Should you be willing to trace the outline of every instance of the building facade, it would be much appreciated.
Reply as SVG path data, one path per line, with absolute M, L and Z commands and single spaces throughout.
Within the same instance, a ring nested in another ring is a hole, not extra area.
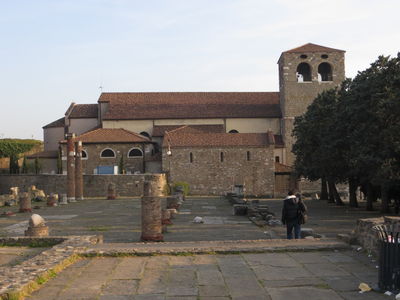
M 166 172 L 169 176 L 170 181 L 184 181 L 190 184 L 194 194 L 221 194 L 228 191 L 236 184 L 244 184 L 248 194 L 274 196 L 285 193 L 287 189 L 294 186 L 295 182 L 290 176 L 290 168 L 295 159 L 291 151 L 294 142 L 292 134 L 295 117 L 303 114 L 316 96 L 323 90 L 338 86 L 345 79 L 344 66 L 344 51 L 308 43 L 300 47 L 283 52 L 278 60 L 279 74 L 279 92 L 177 92 L 155 93 L 102 93 L 96 104 L 78 104 L 72 103 L 63 117 L 43 127 L 45 152 L 60 153 L 64 161 L 65 155 L 63 143 L 65 133 L 75 133 L 82 141 L 87 155 L 85 171 L 91 174 L 118 166 L 121 156 L 125 157 L 129 172 Z M 107 140 L 97 140 L 89 143 L 84 141 L 85 136 L 99 135 L 99 131 L 125 130 L 133 140 L 116 141 L 109 134 Z M 142 157 L 129 157 L 128 152 L 133 149 L 142 151 Z M 100 155 L 108 147 L 116 154 L 106 158 Z M 145 138 L 140 142 L 136 141 L 137 137 Z

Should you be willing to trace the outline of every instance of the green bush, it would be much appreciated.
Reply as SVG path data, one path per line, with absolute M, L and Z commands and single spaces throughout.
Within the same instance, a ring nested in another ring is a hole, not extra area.
M 183 192 L 186 197 L 189 194 L 190 188 L 188 183 L 186 182 L 175 182 L 172 187 L 174 192 L 175 191 L 177 190 L 175 189 L 179 186 L 183 188 Z

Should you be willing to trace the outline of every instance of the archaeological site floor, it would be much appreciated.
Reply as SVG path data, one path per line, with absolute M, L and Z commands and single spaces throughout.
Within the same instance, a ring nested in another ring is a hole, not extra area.
M 308 224 L 304 225 L 327 238 L 319 240 L 286 241 L 280 240 L 285 237 L 285 227 L 257 227 L 246 217 L 233 215 L 231 206 L 227 200 L 216 197 L 188 197 L 164 237 L 165 243 L 148 244 L 138 243 L 140 236 L 140 198 L 110 200 L 92 199 L 55 207 L 46 207 L 42 202 L 32 204 L 41 207 L 33 211 L 44 217 L 49 228 L 51 236 L 84 236 L 103 235 L 104 244 L 88 246 L 82 257 L 44 284 L 27 299 L 129 299 L 198 300 L 253 299 L 390 299 L 386 296 L 373 292 L 358 294 L 358 286 L 362 281 L 372 285 L 377 283 L 377 262 L 366 253 L 349 247 L 335 239 L 337 233 L 348 233 L 354 228 L 356 219 L 379 216 L 378 212 L 366 212 L 364 208 L 354 209 L 329 205 L 324 201 L 306 200 L 310 216 Z M 30 213 L 17 213 L 13 216 L 0 218 L 0 237 L 23 235 Z M 28 258 L 44 249 L 28 248 L 0 247 L 0 260 L 4 266 L 17 263 L 15 258 L 20 256 Z M 265 199 L 261 201 L 280 217 L 282 199 Z M 202 216 L 204 223 L 196 224 L 192 222 L 195 216 Z M 17 211 L 16 207 L 2 207 L 0 212 Z M 54 252 L 66 251 L 60 248 Z

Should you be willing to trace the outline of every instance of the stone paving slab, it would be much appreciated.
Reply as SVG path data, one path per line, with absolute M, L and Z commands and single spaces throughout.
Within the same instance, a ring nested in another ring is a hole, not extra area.
M 214 254 L 183 256 L 112 257 L 93 258 L 84 260 L 90 262 L 71 266 L 66 269 L 60 274 L 64 276 L 62 281 L 56 281 L 57 277 L 45 283 L 41 289 L 32 293 L 28 299 L 34 300 L 71 299 L 113 299 L 120 300 L 124 299 L 179 300 L 189 299 L 198 300 L 247 299 L 251 300 L 266 299 L 270 300 L 305 299 L 310 300 L 367 299 L 392 299 L 376 292 L 371 292 L 363 294 L 358 294 L 358 286 L 361 281 L 352 275 L 348 275 L 343 268 L 343 273 L 332 276 L 311 273 L 307 270 L 310 263 L 301 262 L 301 254 L 306 254 L 308 261 L 313 254 L 320 259 L 324 259 L 327 269 L 341 269 L 341 265 L 334 260 L 330 261 L 328 257 L 336 256 L 346 259 L 354 259 L 355 264 L 362 266 L 375 273 L 375 280 L 366 283 L 371 285 L 377 282 L 377 272 L 372 263 L 366 264 L 353 257 L 365 254 L 355 253 L 349 250 L 331 251 L 298 252 L 295 259 L 291 253 Z M 263 274 L 275 272 L 278 267 L 289 276 L 291 268 L 298 268 L 302 270 L 298 278 L 284 277 L 278 280 L 270 280 Z M 263 273 L 257 272 L 260 267 L 265 268 Z M 127 272 L 132 267 L 132 273 Z

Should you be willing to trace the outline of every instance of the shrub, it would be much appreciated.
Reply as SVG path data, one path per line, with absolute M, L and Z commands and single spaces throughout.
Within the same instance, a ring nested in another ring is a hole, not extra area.
M 190 188 L 188 183 L 186 182 L 175 182 L 172 187 L 174 192 L 175 190 L 176 192 L 176 188 L 178 187 L 182 187 L 184 195 L 187 196 L 189 194 Z

